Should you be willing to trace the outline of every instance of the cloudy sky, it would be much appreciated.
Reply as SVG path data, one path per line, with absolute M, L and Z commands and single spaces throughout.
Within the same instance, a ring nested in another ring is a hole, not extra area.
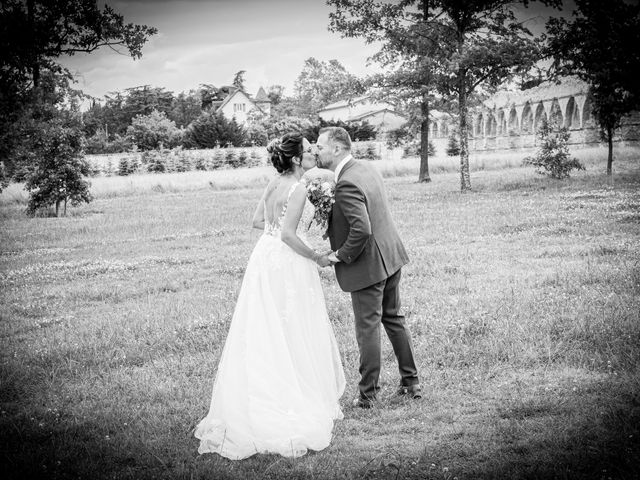
M 361 39 L 344 39 L 328 30 L 330 8 L 321 0 L 139 0 L 135 1 L 108 1 L 107 3 L 124 16 L 125 21 L 157 27 L 159 32 L 144 46 L 142 59 L 134 61 L 127 55 L 120 55 L 107 47 L 88 55 L 78 55 L 65 59 L 63 63 L 76 75 L 79 89 L 99 98 L 110 92 L 146 84 L 165 88 L 176 93 L 193 89 L 204 83 L 216 85 L 230 84 L 236 71 L 246 70 L 245 84 L 249 93 L 255 93 L 260 86 L 266 87 L 277 84 L 285 86 L 287 95 L 292 95 L 294 81 L 302 69 L 305 59 L 313 57 L 323 61 L 337 59 L 352 73 L 361 76 L 380 69 L 376 64 L 367 65 L 367 59 L 378 50 L 376 45 L 367 45 Z M 539 8 L 527 10 L 524 16 L 532 30 L 540 30 L 548 13 Z

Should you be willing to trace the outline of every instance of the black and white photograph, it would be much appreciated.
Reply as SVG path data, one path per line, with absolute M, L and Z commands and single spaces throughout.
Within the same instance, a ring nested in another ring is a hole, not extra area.
M 0 477 L 9 480 L 258 480 L 640 480 L 640 1 L 627 0 L 0 0 Z

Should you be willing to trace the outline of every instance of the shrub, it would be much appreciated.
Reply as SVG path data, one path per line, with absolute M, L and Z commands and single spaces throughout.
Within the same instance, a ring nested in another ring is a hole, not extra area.
M 266 146 L 268 142 L 268 135 L 267 130 L 263 124 L 257 122 L 253 123 L 253 122 L 248 125 L 246 132 L 247 142 L 251 145 Z
M 111 159 L 110 158 L 107 162 L 107 164 L 104 170 L 104 174 L 107 176 L 112 176 L 114 172 L 113 163 Z
M 180 150 L 175 153 L 175 162 L 174 167 L 176 172 L 185 172 L 191 170 L 191 163 L 188 157 L 183 151 Z
M 259 166 L 261 163 L 261 159 L 258 153 L 255 148 L 253 150 L 252 148 L 249 157 L 249 165 L 250 167 Z
M 143 161 L 146 165 L 147 171 L 153 173 L 163 173 L 167 171 L 165 156 L 162 151 L 152 150 L 154 151 L 143 152 Z
M 409 130 L 407 126 L 403 126 L 389 131 L 387 134 L 387 146 L 390 148 L 396 148 L 408 144 L 410 140 L 409 139 L 410 134 Z
M 94 135 L 86 139 L 85 153 L 90 154 L 121 153 L 126 152 L 131 150 L 133 146 L 132 140 L 128 137 L 116 134 L 112 140 L 109 140 L 104 132 L 99 129 Z
M 380 154 L 378 153 L 378 149 L 375 144 L 371 143 L 369 143 L 366 148 L 365 153 L 365 158 L 369 159 L 370 160 L 376 160 L 381 158 Z
M 238 156 L 237 163 L 237 167 L 247 166 L 248 153 L 243 149 L 239 151 Z
M 301 134 L 311 142 L 315 142 L 317 140 L 319 125 L 312 123 L 309 119 L 293 116 L 285 116 L 274 121 L 274 119 L 268 117 L 262 120 L 260 124 L 266 131 L 268 139 L 272 139 L 281 137 L 286 133 L 294 131 L 300 132 Z
M 211 169 L 218 169 L 224 166 L 225 161 L 225 157 L 221 149 L 215 149 L 211 164 Z
M 119 176 L 125 176 L 129 175 L 130 171 L 129 168 L 129 163 L 126 157 L 122 157 L 119 162 L 118 170 L 117 172 Z
M 523 160 L 523 164 L 537 166 L 537 172 L 541 174 L 549 174 L 552 178 L 561 179 L 568 178 L 571 170 L 585 170 L 584 166 L 575 158 L 570 156 L 568 146 L 568 142 L 570 134 L 566 127 L 560 127 L 552 126 L 544 120 L 538 132 L 541 143 L 536 155 L 532 157 L 527 157 Z
M 415 138 L 410 141 L 404 144 L 403 151 L 403 157 L 420 156 L 421 152 L 420 139 Z
M 352 144 L 352 156 L 356 159 L 364 159 L 365 157 L 365 152 L 363 148 L 356 144 Z
M 136 173 L 140 171 L 141 165 L 137 157 L 134 157 L 130 160 L 129 165 L 129 174 L 131 174 Z
M 185 145 L 189 148 L 213 148 L 220 145 L 230 144 L 235 146 L 239 146 L 245 143 L 245 133 L 243 128 L 233 119 L 228 121 L 222 113 L 205 112 L 190 124 L 185 133 Z
M 59 216 L 59 205 L 64 205 L 63 215 L 66 215 L 67 202 L 70 201 L 72 205 L 77 205 L 83 202 L 88 203 L 93 199 L 89 189 L 90 185 L 88 181 L 83 178 L 89 175 L 90 169 L 88 162 L 83 158 L 82 151 L 84 135 L 80 128 L 66 125 L 58 120 L 53 120 L 47 124 L 43 124 L 30 145 L 29 153 L 37 163 L 27 176 L 25 188 L 30 192 L 27 213 L 33 215 L 39 210 L 55 205 L 55 215 Z
M 437 151 L 436 150 L 434 143 L 432 141 L 428 141 L 428 155 L 431 156 L 435 156 Z
M 237 168 L 238 164 L 238 161 L 237 156 L 234 149 L 230 148 L 226 150 L 225 158 L 225 162 L 230 166 L 233 168 Z
M 167 118 L 165 113 L 154 110 L 148 115 L 138 115 L 132 119 L 131 124 L 127 130 L 127 134 L 140 149 L 144 150 L 155 149 L 159 148 L 163 145 L 173 147 L 179 144 L 182 138 L 182 131 L 177 127 L 173 121 Z
M 456 133 L 452 133 L 449 137 L 447 146 L 446 151 L 447 156 L 456 156 L 460 154 L 460 149 L 458 140 L 457 135 Z
M 195 169 L 198 170 L 203 171 L 207 170 L 207 164 L 206 159 L 202 156 L 198 156 L 195 162 Z

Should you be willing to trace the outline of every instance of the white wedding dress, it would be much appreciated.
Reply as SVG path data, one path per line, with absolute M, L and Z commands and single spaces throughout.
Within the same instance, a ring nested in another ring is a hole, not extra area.
M 300 457 L 310 450 L 322 450 L 330 444 L 334 420 L 344 418 L 338 402 L 345 388 L 345 380 L 336 340 L 327 313 L 316 263 L 296 253 L 280 239 L 280 234 L 287 203 L 273 225 L 265 219 L 265 229 L 250 256 L 214 383 L 209 414 L 196 426 L 195 435 L 200 440 L 199 453 L 214 452 L 230 459 L 242 459 L 257 453 L 275 453 L 288 457 Z M 314 213 L 313 207 L 307 199 L 297 230 L 298 236 L 307 243 L 306 234 Z M 289 191 L 289 198 L 295 187 L 295 183 Z

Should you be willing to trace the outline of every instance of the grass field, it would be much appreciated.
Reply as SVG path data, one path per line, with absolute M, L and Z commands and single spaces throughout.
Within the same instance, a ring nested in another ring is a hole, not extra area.
M 562 182 L 543 178 L 508 157 L 500 168 L 478 159 L 472 177 L 473 193 L 460 195 L 454 168 L 434 166 L 431 184 L 415 184 L 416 162 L 382 167 L 397 224 L 412 260 L 403 271 L 402 302 L 413 336 L 425 398 L 419 402 L 394 403 L 391 398 L 398 377 L 388 341 L 384 338 L 381 407 L 366 412 L 349 406 L 357 385 L 357 354 L 349 297 L 340 291 L 330 270 L 320 271 L 329 311 L 341 351 L 349 388 L 342 399 L 346 419 L 336 423 L 330 448 L 293 460 L 265 454 L 235 463 L 214 455 L 198 456 L 193 429 L 208 409 L 213 378 L 248 256 L 260 233 L 247 226 L 268 172 L 248 172 L 225 184 L 223 175 L 202 180 L 188 174 L 120 179 L 132 183 L 100 185 L 94 203 L 72 210 L 67 218 L 25 218 L 23 194 L 14 186 L 0 196 L 0 339 L 0 441 L 2 478 L 113 479 L 214 479 L 237 478 L 294 479 L 540 479 L 639 479 L 640 473 L 640 151 L 626 149 L 618 157 L 613 178 L 604 176 L 604 150 L 583 153 L 587 169 Z

